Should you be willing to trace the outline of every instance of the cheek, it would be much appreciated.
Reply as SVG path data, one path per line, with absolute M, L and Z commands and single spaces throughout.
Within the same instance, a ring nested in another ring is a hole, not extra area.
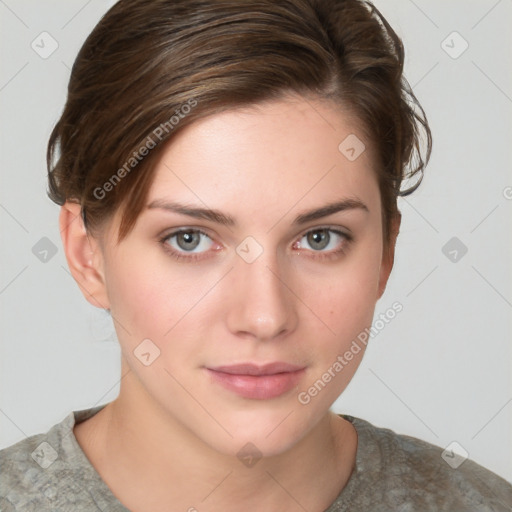
M 338 313 L 342 312 L 344 317 L 353 318 L 351 313 L 355 313 L 363 305 L 375 305 L 379 283 L 382 249 L 372 243 L 357 248 L 337 269 L 330 273 L 329 282 L 326 287 L 326 293 L 322 294 L 326 303 L 325 311 L 334 311 L 333 304 L 338 304 L 343 307 L 343 312 L 338 309 Z M 330 302 L 332 306 L 326 306 Z
M 162 279 L 158 280 L 156 275 L 149 270 L 141 261 L 141 266 L 131 265 L 127 267 L 120 263 L 109 269 L 107 273 L 108 277 L 107 284 L 113 317 L 118 319 L 132 333 L 139 332 L 147 325 L 154 325 L 154 320 L 160 316 L 160 311 L 165 300 L 162 296 L 164 289 Z
M 116 325 L 116 329 L 121 347 L 126 353 L 131 351 L 145 339 L 151 339 L 157 346 L 161 347 L 163 336 L 176 321 L 174 317 L 179 313 L 180 305 L 176 301 L 176 297 L 182 296 L 178 288 L 180 281 L 165 273 L 165 267 L 148 257 L 148 251 L 138 251 L 133 246 L 128 250 L 117 254 L 109 260 L 105 273 L 112 317 Z
M 107 270 L 107 285 L 111 307 L 112 317 L 118 321 L 117 329 L 120 341 L 134 345 L 146 338 L 153 340 L 162 349 L 178 332 L 182 338 L 185 326 L 190 327 L 190 322 L 197 326 L 197 316 L 207 302 L 208 293 L 220 276 L 213 272 L 201 272 L 199 267 L 187 268 L 175 264 L 171 265 L 163 257 L 147 258 L 139 257 L 129 262 L 124 258 L 118 258 Z
M 314 285 L 314 292 L 309 294 L 313 301 L 310 309 L 323 313 L 322 318 L 330 328 L 331 332 L 327 344 L 331 346 L 333 351 L 342 350 L 347 346 L 363 331 L 371 325 L 377 299 L 380 272 L 381 252 L 377 244 L 367 244 L 356 251 L 341 265 L 320 283 Z
M 367 339 L 366 330 L 372 323 L 376 301 L 380 266 L 378 252 L 372 253 L 368 251 L 365 257 L 355 258 L 348 264 L 340 267 L 338 271 L 328 284 L 324 282 L 323 293 L 316 286 L 314 292 L 309 295 L 315 299 L 311 309 L 324 312 L 322 319 L 329 328 L 323 330 L 324 336 L 315 337 L 316 344 L 308 346 L 313 364 L 309 376 L 303 388 L 299 390 L 298 400 L 302 404 L 308 404 L 315 410 L 321 410 L 330 407 L 351 381 L 365 353 Z
M 194 351 L 189 347 L 198 348 L 186 338 L 197 331 L 197 311 L 201 310 L 193 306 L 200 301 L 199 294 L 204 293 L 196 284 L 163 266 L 142 265 L 138 267 L 132 265 L 128 268 L 119 265 L 110 273 L 109 286 L 112 291 L 111 304 L 111 312 L 116 324 L 117 336 L 121 350 L 130 367 L 153 396 L 158 396 L 162 389 L 178 391 L 166 370 L 173 375 L 181 371 L 180 365 L 188 368 L 195 364 Z M 149 373 L 147 366 L 140 365 L 142 354 L 148 354 L 152 360 Z M 196 326 L 195 331 L 191 324 Z

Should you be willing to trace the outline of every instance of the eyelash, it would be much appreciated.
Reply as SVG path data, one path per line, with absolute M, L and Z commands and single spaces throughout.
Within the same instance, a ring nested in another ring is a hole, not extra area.
M 314 253 L 313 259 L 324 260 L 332 260 L 347 252 L 348 247 L 353 241 L 352 235 L 331 227 L 326 226 L 312 229 L 303 233 L 298 240 L 311 233 L 324 230 L 331 233 L 338 235 L 344 239 L 341 244 L 340 248 L 326 252 L 309 250 L 307 251 Z M 165 235 L 159 241 L 165 251 L 173 258 L 179 261 L 184 261 L 188 262 L 197 261 L 204 259 L 203 253 L 183 253 L 171 248 L 168 243 L 168 240 L 181 233 L 188 232 L 198 233 L 212 239 L 204 230 L 196 228 L 182 228 Z

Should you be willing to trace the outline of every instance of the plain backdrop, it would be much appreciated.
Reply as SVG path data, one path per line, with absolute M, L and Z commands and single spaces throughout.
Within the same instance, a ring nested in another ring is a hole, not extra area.
M 375 424 L 445 447 L 456 441 L 474 460 L 512 482 L 512 270 L 512 177 L 511 172 L 512 54 L 512 0 L 379 0 L 375 3 L 404 41 L 406 52 L 406 76 L 427 113 L 434 137 L 434 151 L 423 183 L 415 194 L 399 201 L 403 217 L 394 270 L 385 294 L 376 306 L 376 318 L 398 300 L 404 309 L 372 339 L 353 381 L 334 405 L 333 410 L 361 417 Z M 58 228 L 59 207 L 46 198 L 45 150 L 50 131 L 62 111 L 71 65 L 86 36 L 113 2 L 87 0 L 4 0 L 0 2 L 0 103 L 2 126 L 0 157 L 1 185 L 0 189 L 1 259 L 0 448 L 33 434 L 44 432 L 70 412 L 115 400 L 119 390 L 120 352 L 109 316 L 87 303 L 68 271 Z M 38 247 L 54 247 L 43 262 Z

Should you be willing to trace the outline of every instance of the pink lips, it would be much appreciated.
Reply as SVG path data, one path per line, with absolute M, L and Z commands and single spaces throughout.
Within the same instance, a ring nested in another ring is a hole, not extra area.
M 246 398 L 259 399 L 268 399 L 277 397 L 287 392 L 296 387 L 304 372 L 305 368 L 300 366 L 279 362 L 259 366 L 251 363 L 246 363 L 234 365 L 206 368 L 213 380 L 227 389 L 236 393 Z

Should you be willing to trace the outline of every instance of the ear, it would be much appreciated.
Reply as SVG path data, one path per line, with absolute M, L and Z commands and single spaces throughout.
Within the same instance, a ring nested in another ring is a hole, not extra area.
M 384 292 L 393 267 L 396 242 L 400 227 L 401 221 L 401 213 L 397 212 L 390 223 L 390 237 L 388 249 L 383 251 L 383 255 L 381 265 L 378 290 L 378 295 L 377 300 L 381 298 Z
M 104 265 L 103 256 L 99 242 L 87 233 L 82 218 L 80 204 L 67 201 L 61 206 L 59 218 L 60 231 L 64 250 L 70 271 L 87 301 L 97 308 L 110 309 L 104 274 Z

